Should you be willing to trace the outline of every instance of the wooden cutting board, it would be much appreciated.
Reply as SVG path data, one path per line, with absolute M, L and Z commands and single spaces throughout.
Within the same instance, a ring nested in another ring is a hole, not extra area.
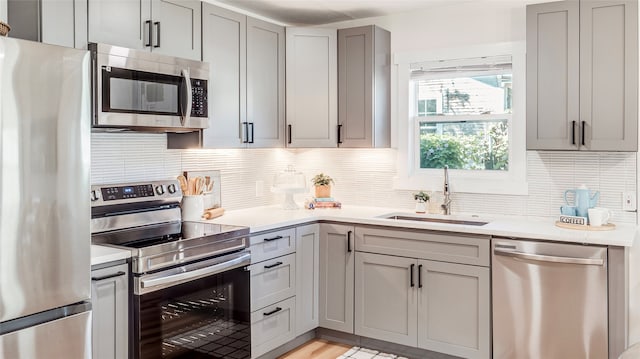
M 562 228 L 578 230 L 597 231 L 607 231 L 615 229 L 615 224 L 610 223 L 600 226 L 594 226 L 586 225 L 588 226 L 574 224 L 564 223 L 556 220 L 555 225 L 558 227 Z

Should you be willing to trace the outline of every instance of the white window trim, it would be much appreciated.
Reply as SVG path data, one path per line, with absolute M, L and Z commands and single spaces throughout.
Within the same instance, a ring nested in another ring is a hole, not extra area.
M 444 59 L 469 58 L 487 56 L 512 55 L 513 81 L 513 111 L 511 125 L 509 129 L 510 155 L 509 171 L 485 171 L 449 170 L 450 191 L 454 192 L 517 195 L 528 195 L 528 186 L 526 179 L 526 85 L 526 55 L 524 42 L 512 42 L 451 49 L 441 49 L 424 53 L 398 54 L 394 55 L 394 64 L 396 68 L 397 90 L 397 137 L 398 159 L 397 176 L 394 182 L 394 189 L 405 190 L 418 190 L 443 191 L 443 171 L 439 169 L 420 169 L 415 149 L 417 145 L 417 122 L 410 112 L 411 96 L 409 68 L 411 63 Z

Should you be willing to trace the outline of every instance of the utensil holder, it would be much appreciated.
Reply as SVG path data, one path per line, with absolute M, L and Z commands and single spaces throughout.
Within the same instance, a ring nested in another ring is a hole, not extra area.
M 182 197 L 182 219 L 185 221 L 200 221 L 202 216 L 204 212 L 204 195 L 188 195 Z

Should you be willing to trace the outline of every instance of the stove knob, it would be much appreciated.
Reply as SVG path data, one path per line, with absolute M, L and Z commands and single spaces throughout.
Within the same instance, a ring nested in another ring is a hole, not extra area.
M 163 195 L 165 193 L 164 186 L 162 185 L 158 185 L 160 186 L 156 186 L 155 190 L 158 195 Z
M 96 200 L 100 199 L 99 191 L 95 190 L 92 190 L 91 193 L 91 202 L 98 201 Z
M 168 191 L 170 194 L 174 194 L 176 191 L 177 190 L 175 184 L 170 184 L 168 187 Z

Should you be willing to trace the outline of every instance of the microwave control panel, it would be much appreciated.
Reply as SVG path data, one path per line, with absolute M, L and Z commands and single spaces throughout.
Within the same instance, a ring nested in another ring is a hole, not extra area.
M 192 91 L 192 100 L 193 98 L 191 113 L 191 117 L 208 117 L 207 96 L 207 80 L 195 79 L 191 79 Z

